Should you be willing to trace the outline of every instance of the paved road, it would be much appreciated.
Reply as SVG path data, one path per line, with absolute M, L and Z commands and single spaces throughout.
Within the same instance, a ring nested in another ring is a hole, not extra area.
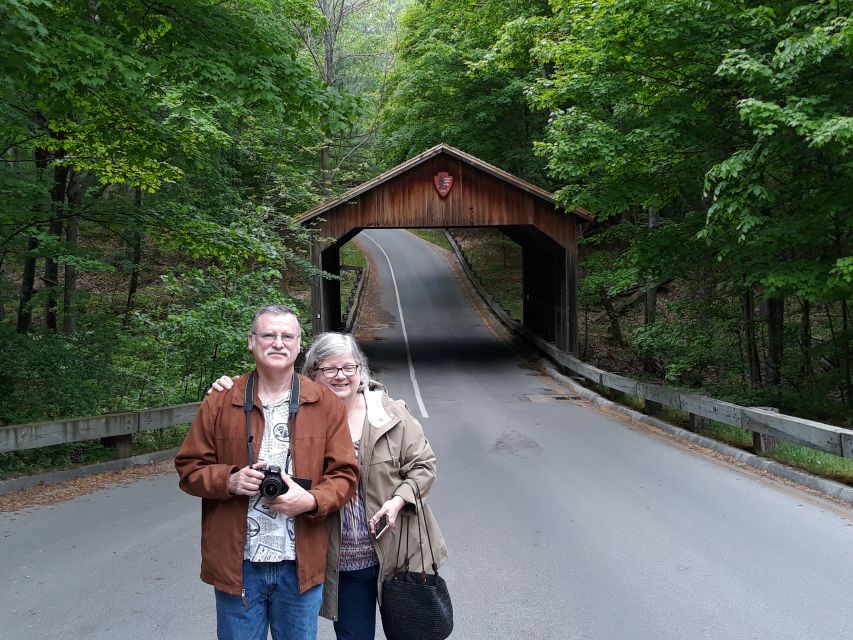
M 474 312 L 442 253 L 402 231 L 365 231 L 383 288 L 379 328 L 365 346 L 379 376 L 421 419 L 439 458 L 439 476 L 430 499 L 452 553 L 443 571 L 450 585 L 456 612 L 455 638 L 473 640 L 501 638 L 594 639 L 849 639 L 851 628 L 847 589 L 853 570 L 853 512 L 682 446 L 646 430 L 630 426 L 574 400 L 564 400 L 567 391 L 537 370 L 520 345 L 502 339 Z M 34 636 L 109 639 L 118 637 L 199 639 L 214 637 L 211 589 L 198 581 L 198 503 L 177 490 L 174 476 L 157 476 L 50 507 L 0 516 L 0 582 L 5 603 L 0 612 L 0 637 L 16 640 Z M 333 638 L 328 625 L 322 625 L 321 640 Z

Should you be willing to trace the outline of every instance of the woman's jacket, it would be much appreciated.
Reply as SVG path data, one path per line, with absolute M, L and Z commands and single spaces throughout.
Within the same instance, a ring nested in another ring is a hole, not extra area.
M 408 526 L 410 569 L 420 571 L 422 567 L 421 553 L 418 547 L 418 527 L 415 508 L 415 490 L 407 479 L 416 480 L 423 498 L 428 495 L 436 474 L 436 458 L 419 422 L 412 416 L 403 401 L 390 399 L 380 384 L 373 382 L 364 393 L 367 410 L 359 453 L 360 475 L 368 518 L 378 511 L 385 501 L 396 495 L 404 499 L 405 505 L 398 515 L 395 528 L 377 540 L 370 536 L 380 565 L 378 581 L 379 595 L 381 599 L 382 580 L 390 576 L 397 564 L 398 543 L 402 534 L 403 555 L 406 542 L 404 528 Z M 330 537 L 324 586 L 324 599 L 320 614 L 328 619 L 337 620 L 338 610 L 338 570 L 341 539 L 341 521 L 339 512 L 335 515 L 330 514 Z M 424 503 L 424 515 L 437 565 L 441 566 L 447 558 L 447 548 L 436 521 L 428 505 Z M 425 532 L 422 548 L 426 557 L 426 570 L 431 572 L 431 560 Z

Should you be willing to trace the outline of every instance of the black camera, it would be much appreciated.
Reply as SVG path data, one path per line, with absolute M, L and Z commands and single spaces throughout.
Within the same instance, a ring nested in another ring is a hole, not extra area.
M 266 498 L 272 499 L 281 495 L 288 491 L 288 486 L 283 480 L 280 466 L 270 465 L 262 470 L 264 477 L 260 485 L 260 495 Z

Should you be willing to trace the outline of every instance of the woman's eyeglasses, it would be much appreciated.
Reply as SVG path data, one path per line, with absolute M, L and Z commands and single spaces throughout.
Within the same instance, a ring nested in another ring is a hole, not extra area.
M 341 367 L 318 367 L 315 371 L 320 371 L 326 378 L 333 378 L 337 376 L 339 371 L 348 376 L 355 374 L 360 366 L 356 364 L 348 364 Z

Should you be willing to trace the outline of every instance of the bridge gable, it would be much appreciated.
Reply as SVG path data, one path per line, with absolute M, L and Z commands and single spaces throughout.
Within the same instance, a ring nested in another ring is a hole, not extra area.
M 331 238 L 332 245 L 344 241 L 364 228 L 426 228 L 498 226 L 533 226 L 565 248 L 573 247 L 576 218 L 593 219 L 590 214 L 580 209 L 570 213 L 556 209 L 552 194 L 448 145 L 439 145 L 297 218 L 300 223 L 316 228 L 320 237 Z M 435 185 L 434 178 L 444 171 L 454 180 L 448 193 L 442 197 Z

